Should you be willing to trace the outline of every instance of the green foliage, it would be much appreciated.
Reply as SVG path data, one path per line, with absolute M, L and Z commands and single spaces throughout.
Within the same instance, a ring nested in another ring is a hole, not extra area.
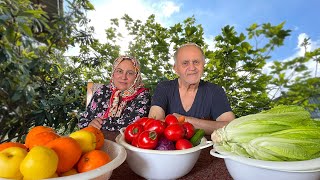
M 311 103 L 311 99 L 315 98 L 319 98 L 320 92 L 320 81 L 319 77 L 316 77 L 317 71 L 317 66 L 319 62 L 320 49 L 318 48 L 311 52 L 305 52 L 305 56 L 301 57 L 294 58 L 288 61 L 282 62 L 275 61 L 271 67 L 272 71 L 269 73 L 273 74 L 273 79 L 269 83 L 271 89 L 277 92 L 280 92 L 281 96 L 273 100 L 270 106 L 274 106 L 280 104 L 294 104 L 303 106 L 310 111 L 314 111 L 315 109 L 319 109 L 320 105 L 319 104 Z M 313 78 L 312 73 L 306 66 L 306 62 L 307 63 L 311 61 L 315 61 L 316 66 L 315 75 Z M 306 51 L 310 39 L 305 39 L 301 45 Z
M 216 45 L 217 50 L 208 54 L 207 56 L 209 60 L 205 70 L 210 73 L 204 79 L 223 86 L 228 94 L 229 100 L 238 117 L 251 113 L 256 113 L 264 109 L 269 107 L 270 100 L 266 91 L 268 83 L 272 77 L 269 75 L 262 73 L 262 69 L 265 65 L 267 60 L 270 58 L 269 54 L 273 49 L 274 46 L 280 45 L 285 37 L 289 35 L 290 30 L 282 31 L 282 24 L 276 26 L 272 26 L 269 24 L 264 24 L 261 26 L 254 24 L 248 29 L 248 35 L 243 34 L 237 35 L 237 33 L 234 29 L 234 27 L 226 26 L 222 29 L 222 34 L 215 37 Z M 258 38 L 259 40 L 266 43 L 263 45 L 258 44 Z M 253 38 L 255 46 L 251 46 L 250 42 Z
M 274 66 L 278 64 L 283 67 L 278 71 L 272 71 L 268 75 L 262 72 L 268 60 L 271 59 L 270 53 L 277 47 L 282 46 L 286 37 L 290 35 L 291 30 L 284 29 L 284 22 L 274 26 L 269 23 L 261 24 L 263 25 L 254 24 L 247 29 L 247 34 L 242 33 L 238 34 L 233 27 L 229 26 L 222 27 L 222 34 L 215 37 L 215 49 L 209 49 L 203 38 L 203 29 L 201 25 L 195 25 L 196 21 L 194 17 L 188 18 L 181 23 L 175 24 L 168 28 L 163 27 L 155 22 L 154 15 L 150 16 L 144 24 L 139 20 L 134 21 L 126 15 L 122 19 L 133 39 L 130 43 L 129 50 L 129 54 L 134 54 L 143 62 L 142 71 L 145 76 L 146 84 L 153 89 L 158 82 L 164 79 L 174 79 L 176 76 L 172 70 L 173 58 L 173 53 L 176 48 L 187 42 L 195 42 L 204 49 L 208 62 L 205 67 L 204 80 L 218 84 L 224 87 L 234 112 L 238 117 L 259 112 L 265 109 L 269 109 L 280 103 L 289 104 L 297 104 L 315 108 L 320 106 L 307 104 L 309 98 L 320 93 L 313 84 L 313 91 L 307 90 L 308 94 L 302 94 L 299 96 L 283 96 L 287 102 L 279 101 L 273 101 L 277 98 L 278 91 L 282 94 L 289 93 L 291 88 L 297 93 L 306 91 L 297 91 L 304 85 L 294 88 L 293 84 L 297 85 L 298 79 L 288 85 L 287 82 L 292 82 L 291 78 L 298 74 L 304 74 L 303 78 L 298 81 L 306 83 L 314 81 L 306 81 L 310 76 L 305 64 L 311 60 L 319 61 L 318 54 L 310 53 L 304 57 L 299 58 L 286 62 L 279 62 L 275 61 Z M 284 76 L 289 69 L 293 69 L 294 74 L 291 76 Z M 302 97 L 306 98 L 303 104 L 298 101 L 296 97 Z M 305 40 L 305 46 L 309 42 Z M 279 88 L 277 93 L 275 88 Z M 280 79 L 276 78 L 279 74 Z M 287 88 L 282 89 L 283 85 Z M 118 25 L 121 22 L 117 20 Z
M 171 54 L 172 48 L 175 49 L 181 45 L 188 42 L 194 42 L 206 48 L 203 37 L 203 29 L 201 25 L 194 25 L 195 21 L 195 17 L 188 18 L 182 23 L 175 24 L 169 28 L 162 27 L 160 24 L 155 21 L 155 16 L 153 15 L 149 16 L 145 23 L 144 23 L 139 20 L 134 20 L 127 15 L 125 15 L 120 19 L 113 19 L 112 27 L 108 27 L 108 33 L 117 34 L 116 31 L 122 21 L 123 22 L 130 36 L 133 40 L 129 44 L 129 50 L 125 53 L 137 57 L 140 61 L 142 74 L 146 87 L 151 88 L 151 93 L 159 81 L 167 79 L 172 79 L 177 77 L 173 71 L 173 55 Z M 121 39 L 123 35 L 116 36 Z
M 17 138 L 17 141 L 23 141 L 23 135 L 27 132 L 29 128 L 38 125 L 46 125 L 58 129 L 62 128 L 68 131 L 74 129 L 77 123 L 77 114 L 75 111 L 84 107 L 84 97 L 83 95 L 85 84 L 79 75 L 79 70 L 69 63 L 69 59 L 63 56 L 69 45 L 80 42 L 84 45 L 88 42 L 82 42 L 89 39 L 89 35 L 84 36 L 83 31 L 80 37 L 81 30 L 75 28 L 80 19 L 84 20 L 78 8 L 62 17 L 57 17 L 50 21 L 48 19 L 45 12 L 40 7 L 32 5 L 28 0 L 19 0 L 17 1 L 1 1 L 0 11 L 2 13 L 0 24 L 1 49 L 0 78 L 0 103 L 1 109 L 0 120 L 1 132 L 0 141 Z M 69 5 L 79 7 L 79 1 Z
M 166 74 L 171 74 L 172 66 L 168 63 L 169 59 L 169 43 L 165 40 L 169 38 L 168 29 L 163 27 L 155 21 L 155 15 L 150 15 L 145 24 L 138 20 L 134 21 L 126 15 L 122 19 L 125 23 L 128 30 L 133 40 L 129 45 L 129 49 L 127 53 L 131 54 L 136 57 L 140 60 L 141 66 L 142 76 L 145 81 L 146 86 L 151 89 L 156 85 L 160 78 L 164 78 Z

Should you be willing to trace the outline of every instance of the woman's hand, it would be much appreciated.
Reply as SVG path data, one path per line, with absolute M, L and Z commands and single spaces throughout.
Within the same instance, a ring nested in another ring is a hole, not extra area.
M 95 127 L 99 129 L 101 129 L 103 121 L 101 118 L 96 118 L 92 120 L 89 124 L 89 126 L 91 126 Z

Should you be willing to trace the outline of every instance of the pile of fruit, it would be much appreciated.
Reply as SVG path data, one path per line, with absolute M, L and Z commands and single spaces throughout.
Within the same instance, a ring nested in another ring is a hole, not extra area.
M 179 150 L 191 148 L 195 146 L 199 145 L 201 140 L 205 134 L 204 129 L 196 129 L 190 122 L 185 122 L 185 119 L 182 115 L 178 118 L 171 114 L 166 116 L 164 121 L 159 120 L 151 118 L 144 117 L 139 119 L 132 124 L 127 126 L 124 131 L 124 135 L 126 142 L 134 146 L 145 149 L 164 150 Z
M 31 179 L 41 179 L 66 176 L 89 171 L 106 164 L 111 161 L 110 157 L 105 151 L 101 150 L 104 144 L 104 136 L 100 130 L 91 126 L 72 133 L 68 136 L 62 136 L 55 132 L 53 128 L 42 126 L 36 126 L 29 131 L 25 139 L 25 143 L 11 142 L 7 142 L 0 144 L 0 178 L 17 179 L 22 179 L 26 180 Z

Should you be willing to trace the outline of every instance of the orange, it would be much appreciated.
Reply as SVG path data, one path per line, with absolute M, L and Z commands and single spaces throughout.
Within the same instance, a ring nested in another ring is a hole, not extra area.
M 97 168 L 106 164 L 110 162 L 111 160 L 110 156 L 105 152 L 101 150 L 92 150 L 82 155 L 77 165 L 77 169 L 79 173 L 86 172 Z
M 54 150 L 58 156 L 59 160 L 57 170 L 58 173 L 63 173 L 68 171 L 72 169 L 75 164 L 77 163 L 80 158 L 82 153 L 81 148 L 78 142 L 72 138 L 70 137 L 60 137 L 49 142 L 44 146 L 46 146 Z
M 46 132 L 41 132 L 32 136 L 32 137 L 26 146 L 30 149 L 34 147 L 34 146 L 45 145 L 49 142 L 60 137 L 59 135 L 54 132 L 50 131 L 44 131 Z
M 24 144 L 16 142 L 3 142 L 5 143 L 1 143 L 0 146 L 0 151 L 1 151 L 9 147 L 20 147 L 25 149 L 26 151 L 27 149 L 27 148 Z
M 104 143 L 104 136 L 101 130 L 92 126 L 88 126 L 88 127 L 81 129 L 84 130 L 94 133 L 94 134 L 96 137 L 96 147 L 95 149 L 99 150 L 103 147 Z
M 181 123 L 185 122 L 185 116 L 181 116 L 177 118 L 179 123 Z
M 40 126 L 36 126 L 31 129 L 30 130 L 26 136 L 25 144 L 28 148 L 30 145 L 30 144 L 33 140 L 33 136 L 39 133 L 43 132 L 52 131 L 50 132 L 55 132 L 54 129 L 50 128 L 52 127 Z

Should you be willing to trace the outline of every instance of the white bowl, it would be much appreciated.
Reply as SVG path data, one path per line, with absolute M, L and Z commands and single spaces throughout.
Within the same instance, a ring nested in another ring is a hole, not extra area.
M 116 143 L 112 141 L 108 140 L 105 139 L 104 145 L 102 149 L 103 151 L 107 152 L 110 157 L 112 161 L 96 169 L 86 172 L 68 176 L 55 178 L 50 178 L 50 180 L 86 180 L 90 179 L 99 180 L 104 180 L 109 179 L 112 174 L 113 170 L 121 165 L 125 160 L 127 155 L 126 151 L 123 147 Z M 9 180 L 4 178 L 0 178 L 0 180 Z
M 126 160 L 130 168 L 138 175 L 147 179 L 176 179 L 185 175 L 191 171 L 198 159 L 201 151 L 200 150 L 213 145 L 211 141 L 207 141 L 206 138 L 202 138 L 201 143 L 197 146 L 184 150 L 163 150 L 165 151 L 157 150 L 151 150 L 138 148 L 127 143 L 124 138 L 123 134 L 119 134 L 115 141 L 124 146 L 127 152 L 127 158 Z
M 213 148 L 210 152 L 211 155 L 219 158 L 223 158 L 230 174 L 235 180 L 297 180 L 320 180 L 320 158 L 304 161 L 279 162 L 275 161 L 266 161 L 253 159 L 240 156 L 218 149 Z
M 50 178 L 50 180 L 75 180 L 73 179 L 82 180 L 86 180 L 90 179 L 99 180 L 105 180 L 109 179 L 112 174 L 113 170 L 120 166 L 125 160 L 127 156 L 126 150 L 123 147 L 112 141 L 108 140 L 105 139 L 104 145 L 102 149 L 103 151 L 107 152 L 110 157 L 111 157 L 112 161 L 96 169 L 86 172 L 64 177 L 54 178 Z

